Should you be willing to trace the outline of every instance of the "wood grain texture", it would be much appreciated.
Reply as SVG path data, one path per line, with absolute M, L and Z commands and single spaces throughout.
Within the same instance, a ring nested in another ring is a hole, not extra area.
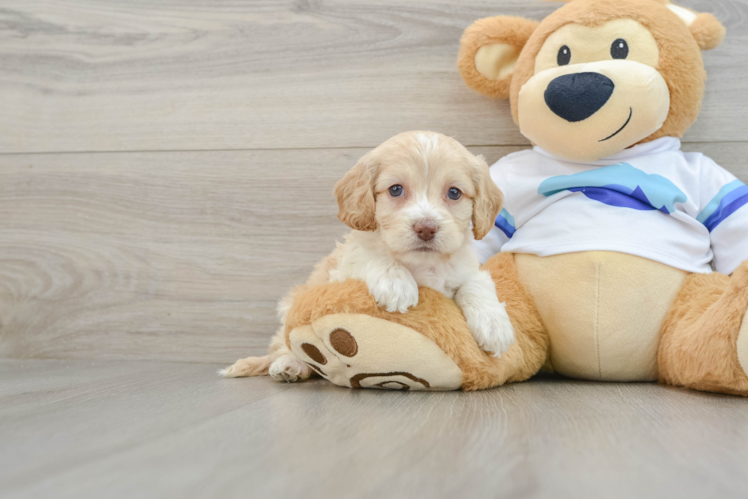
M 276 383 L 267 378 L 226 380 L 214 377 L 214 366 L 196 364 L 19 360 L 0 362 L 0 439 L 0 497 L 600 497 L 741 497 L 748 491 L 748 427 L 745 422 L 747 399 L 686 391 L 649 384 L 612 384 L 542 379 L 477 393 L 406 393 L 341 389 L 321 380 L 296 385 Z
M 204 422 L 288 389 L 285 384 L 254 384 L 251 389 L 218 384 L 215 370 L 207 365 L 168 363 L 129 363 L 50 361 L 3 361 L 0 366 L 0 438 L 3 443 L 0 452 L 0 496 L 7 496 L 14 485 L 34 485 L 42 479 L 143 443 L 148 442 L 180 429 Z
M 511 145 L 527 143 L 510 119 L 507 102 L 495 102 L 469 91 L 455 69 L 459 39 L 464 28 L 479 18 L 499 14 L 516 15 L 540 19 L 556 9 L 559 4 L 518 0 L 390 0 L 374 3 L 363 0 L 303 0 L 238 2 L 230 0 L 119 1 L 115 0 L 3 0 L 0 15 L 0 152 L 107 151 L 351 147 L 373 147 L 399 131 L 434 128 L 470 145 Z M 690 141 L 748 141 L 745 82 L 748 76 L 748 0 L 682 0 L 683 5 L 715 14 L 729 29 L 725 45 L 705 55 L 709 78 L 702 116 L 685 138 Z
M 363 149 L 324 150 L 20 155 L 0 156 L 0 326 L 0 356 L 15 358 L 92 358 L 219 362 L 226 363 L 244 355 L 261 354 L 277 325 L 274 309 L 277 301 L 293 284 L 303 282 L 316 262 L 329 253 L 347 228 L 336 219 L 337 209 L 331 187 L 367 151 Z M 748 147 L 744 144 L 685 144 L 687 150 L 703 151 L 748 182 Z M 492 162 L 518 148 L 472 148 Z

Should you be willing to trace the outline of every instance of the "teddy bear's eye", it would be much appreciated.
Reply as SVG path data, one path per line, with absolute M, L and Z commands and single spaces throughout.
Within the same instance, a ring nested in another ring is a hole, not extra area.
M 618 38 L 612 43 L 610 52 L 613 59 L 626 59 L 628 55 L 629 51 L 627 42 L 623 39 Z
M 569 64 L 571 57 L 571 52 L 568 46 L 564 45 L 559 50 L 557 57 L 557 62 L 559 66 L 561 66 Z

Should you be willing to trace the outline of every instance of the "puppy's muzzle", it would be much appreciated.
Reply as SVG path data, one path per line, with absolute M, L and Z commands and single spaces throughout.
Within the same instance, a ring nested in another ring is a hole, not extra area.
M 604 106 L 612 94 L 615 86 L 611 79 L 597 72 L 584 72 L 559 76 L 551 81 L 545 91 L 544 96 L 546 104 L 558 116 L 570 122 L 577 122 L 587 119 Z
M 424 241 L 428 241 L 432 240 L 438 231 L 440 227 L 435 222 L 429 221 L 418 221 L 414 226 L 414 232 L 417 234 L 418 238 Z

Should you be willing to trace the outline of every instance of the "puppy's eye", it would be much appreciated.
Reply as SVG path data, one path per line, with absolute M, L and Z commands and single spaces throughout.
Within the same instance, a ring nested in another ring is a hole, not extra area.
M 394 185 L 389 188 L 389 192 L 392 197 L 399 197 L 403 195 L 403 189 L 402 185 Z
M 557 57 L 557 62 L 559 66 L 568 65 L 570 61 L 571 57 L 571 51 L 568 46 L 564 45 L 559 50 Z
M 453 187 L 448 190 L 448 198 L 453 200 L 457 200 L 461 197 L 461 193 L 462 194 L 460 190 L 454 187 Z
M 618 38 L 612 43 L 610 52 L 613 59 L 626 59 L 628 55 L 629 51 L 627 42 L 623 39 Z

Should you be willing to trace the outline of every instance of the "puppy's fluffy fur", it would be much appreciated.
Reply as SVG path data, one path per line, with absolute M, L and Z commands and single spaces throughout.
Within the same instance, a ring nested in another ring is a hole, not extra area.
M 504 307 L 497 299 L 494 284 L 489 274 L 481 270 L 471 245 L 473 238 L 481 239 L 491 230 L 502 203 L 502 194 L 490 178 L 488 166 L 482 158 L 473 155 L 454 139 L 432 132 L 407 132 L 393 137 L 363 157 L 335 187 L 339 208 L 338 218 L 353 229 L 331 255 L 318 264 L 307 282 L 309 286 L 352 278 L 364 281 L 378 304 L 388 311 L 405 313 L 418 302 L 418 286 L 430 287 L 453 299 L 461 308 L 477 343 L 485 350 L 501 356 L 514 340 L 513 329 Z M 240 360 L 219 373 L 228 378 L 269 374 L 277 380 L 292 381 L 308 378 L 311 374 L 309 366 L 294 356 L 285 344 L 285 326 L 281 326 L 271 343 L 268 355 Z M 279 304 L 279 314 L 282 324 L 293 301 L 293 292 Z

